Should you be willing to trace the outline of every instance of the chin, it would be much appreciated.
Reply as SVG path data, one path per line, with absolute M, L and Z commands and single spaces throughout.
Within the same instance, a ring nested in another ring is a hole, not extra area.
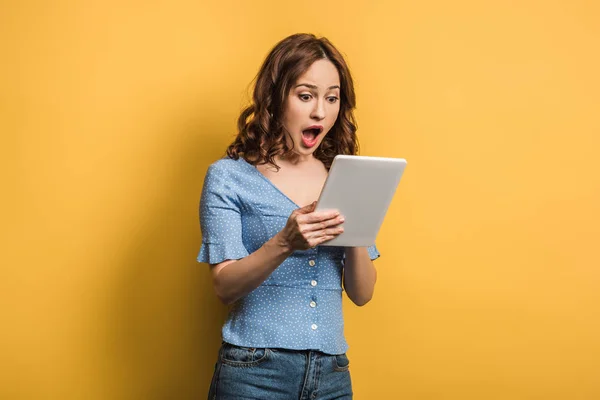
M 309 149 L 303 149 L 297 150 L 299 149 L 294 149 L 293 153 L 300 155 L 306 156 L 314 154 L 315 150 L 316 152 L 316 146 L 315 148 Z
M 297 149 L 301 149 L 304 152 L 309 153 L 313 153 L 319 148 L 321 143 L 317 143 L 313 146 L 309 148 L 306 147 L 302 144 L 298 145 Z

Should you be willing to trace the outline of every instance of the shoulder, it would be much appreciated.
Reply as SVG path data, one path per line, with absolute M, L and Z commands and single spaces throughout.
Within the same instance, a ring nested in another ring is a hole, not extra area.
M 225 157 L 212 163 L 208 168 L 205 179 L 205 185 L 221 187 L 224 186 L 233 188 L 244 185 L 252 174 L 251 168 L 255 168 L 250 165 L 242 158 L 236 160 L 228 157 Z
M 244 172 L 245 168 L 244 161 L 241 157 L 237 160 L 227 157 L 225 157 L 212 163 L 208 168 L 207 172 L 207 176 L 215 175 L 220 176 L 226 176 L 235 175 Z

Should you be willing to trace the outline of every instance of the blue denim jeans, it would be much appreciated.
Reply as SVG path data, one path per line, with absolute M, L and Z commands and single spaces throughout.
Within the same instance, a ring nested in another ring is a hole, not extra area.
M 329 355 L 318 351 L 304 350 L 293 350 L 266 348 L 251 348 L 235 346 L 224 342 L 220 350 L 209 392 L 208 400 L 307 400 L 352 399 L 352 389 L 347 354 Z

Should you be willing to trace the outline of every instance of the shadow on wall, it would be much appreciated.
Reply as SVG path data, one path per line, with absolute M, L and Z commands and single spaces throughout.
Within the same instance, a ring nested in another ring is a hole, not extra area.
M 224 155 L 224 151 L 233 136 L 223 133 L 223 123 L 199 117 L 194 121 L 188 117 L 197 114 L 198 107 L 187 114 L 187 120 L 169 126 L 163 134 L 180 141 L 177 155 L 158 154 L 157 159 L 148 164 L 154 169 L 163 168 L 174 171 L 166 183 L 156 182 L 156 190 L 161 191 L 154 199 L 161 199 L 149 204 L 142 198 L 138 204 L 148 210 L 143 225 L 138 226 L 128 243 L 123 243 L 126 255 L 118 269 L 119 273 L 109 312 L 109 346 L 112 357 L 106 371 L 106 398 L 143 399 L 197 399 L 206 397 L 221 340 L 221 328 L 228 309 L 218 301 L 214 292 L 208 267 L 195 261 L 200 244 L 200 231 L 198 217 L 198 206 L 205 172 L 210 164 Z M 177 162 L 178 166 L 158 165 L 162 160 Z M 182 124 L 182 128 L 174 131 L 173 125 Z

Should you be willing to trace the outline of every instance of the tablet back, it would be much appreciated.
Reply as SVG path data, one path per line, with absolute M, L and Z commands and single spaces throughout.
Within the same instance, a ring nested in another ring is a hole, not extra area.
M 344 246 L 348 247 L 369 246 L 375 244 L 376 237 L 400 180 L 407 163 L 405 159 L 358 156 L 338 155 L 334 160 L 316 206 L 316 210 L 338 209 L 345 218 L 344 232 L 332 240 L 321 244 L 321 246 Z

